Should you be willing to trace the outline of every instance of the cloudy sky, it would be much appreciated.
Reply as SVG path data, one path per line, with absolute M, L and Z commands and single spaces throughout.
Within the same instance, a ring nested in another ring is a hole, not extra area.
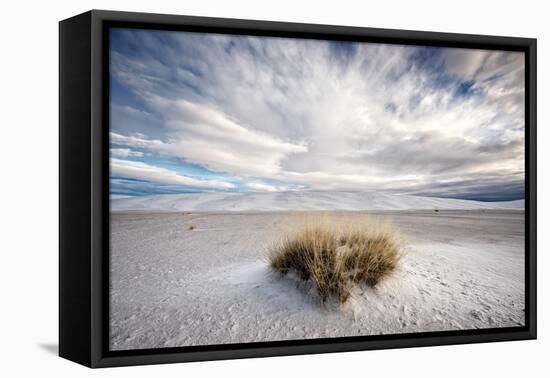
M 281 191 L 300 190 L 377 191 L 484 200 L 508 200 L 524 197 L 524 53 L 407 46 L 126 29 L 112 29 L 111 34 L 111 116 L 110 137 L 111 195 L 145 195 L 208 191 Z

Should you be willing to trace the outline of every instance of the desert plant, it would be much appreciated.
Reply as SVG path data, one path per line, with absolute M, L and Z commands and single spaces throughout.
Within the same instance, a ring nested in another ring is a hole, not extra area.
M 309 216 L 290 222 L 294 224 L 293 230 L 281 240 L 271 247 L 269 256 L 271 269 L 284 275 L 292 271 L 302 280 L 312 282 L 323 304 L 332 295 L 336 296 L 342 304 L 349 299 L 354 285 L 363 284 L 373 287 L 395 270 L 401 255 L 401 243 L 396 231 L 389 225 L 372 221 L 365 216 L 348 217 L 333 215 Z

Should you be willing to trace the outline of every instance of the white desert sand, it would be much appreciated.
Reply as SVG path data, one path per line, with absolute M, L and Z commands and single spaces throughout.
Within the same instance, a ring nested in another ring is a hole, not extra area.
M 465 201 L 384 195 L 350 194 L 347 198 L 361 198 L 364 202 L 336 201 L 340 193 L 323 193 L 319 197 L 290 195 L 287 201 L 277 193 L 268 195 L 254 194 L 248 200 L 234 201 L 232 195 L 209 194 L 185 195 L 112 200 L 110 296 L 111 348 L 115 350 L 316 338 L 518 326 L 524 324 L 524 214 L 522 202 L 489 204 Z M 269 245 L 280 237 L 290 212 L 276 211 L 287 206 L 311 209 L 311 205 L 331 204 L 330 197 L 348 211 L 352 205 L 369 212 L 347 212 L 352 215 L 380 218 L 391 221 L 407 239 L 406 253 L 397 272 L 374 289 L 365 287 L 356 290 L 352 299 L 341 308 L 330 305 L 323 309 L 306 284 L 282 278 L 269 271 L 265 256 Z

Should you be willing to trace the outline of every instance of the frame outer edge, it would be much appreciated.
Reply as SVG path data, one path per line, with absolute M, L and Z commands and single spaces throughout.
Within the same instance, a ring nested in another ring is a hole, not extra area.
M 91 328 L 91 282 L 93 274 L 90 264 L 91 244 L 89 229 L 90 215 L 87 205 L 91 196 L 91 189 L 88 185 L 90 180 L 89 151 L 91 141 L 89 136 L 91 111 L 89 103 L 91 98 L 90 87 L 90 11 L 59 22 L 59 254 L 59 356 L 86 366 L 90 366 Z
M 529 279 L 530 311 L 530 333 L 533 339 L 537 339 L 537 39 L 531 39 L 528 50 L 530 62 L 529 70 L 530 74 L 529 81 L 530 88 L 529 101 L 529 157 L 528 155 L 529 163 L 528 167 L 529 177 L 528 181 L 529 187 L 529 235 L 530 243 L 529 248 L 530 266 L 528 267 Z

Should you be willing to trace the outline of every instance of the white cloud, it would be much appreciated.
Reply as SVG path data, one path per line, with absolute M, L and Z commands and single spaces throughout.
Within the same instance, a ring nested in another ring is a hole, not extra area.
M 128 148 L 111 148 L 110 151 L 111 156 L 126 157 L 142 157 L 146 155 L 142 152 L 138 151 L 134 151 Z
M 114 132 L 110 132 L 110 141 L 112 144 L 131 147 L 136 148 L 148 149 L 153 150 L 162 150 L 165 143 L 160 140 L 156 139 L 150 139 L 146 136 L 142 134 L 137 133 L 133 135 L 122 135 Z
M 254 191 L 261 191 L 274 192 L 281 191 L 278 187 L 263 183 L 257 182 L 250 182 L 252 183 L 247 183 L 246 186 Z
M 474 80 L 476 73 L 479 72 L 488 56 L 488 51 L 484 50 L 466 49 L 460 49 L 450 49 L 445 58 L 445 61 L 447 69 L 450 73 L 456 75 L 465 81 Z
M 166 142 L 156 139 L 148 139 L 143 135 L 135 135 L 127 136 L 111 132 L 111 141 L 115 144 L 137 148 L 141 148 L 182 158 L 194 163 L 203 165 L 215 171 L 229 172 L 233 174 L 259 176 L 273 175 L 280 171 L 282 161 L 286 159 L 293 154 L 307 152 L 307 147 L 302 144 L 285 142 L 262 132 L 252 130 L 245 127 L 218 110 L 205 105 L 192 103 L 184 100 L 172 101 L 157 97 L 153 102 L 164 115 L 166 119 L 166 124 L 171 130 L 170 141 Z
M 146 164 L 142 162 L 133 161 L 110 158 L 111 175 L 156 182 L 162 184 L 187 186 L 210 189 L 231 189 L 235 187 L 233 183 L 216 180 L 204 180 L 182 175 L 167 169 Z
M 157 98 L 156 102 L 166 118 L 166 125 L 172 130 L 170 134 L 176 141 L 167 145 L 164 150 L 174 155 L 205 166 L 212 170 L 231 173 L 236 175 L 267 176 L 275 174 L 280 171 L 282 162 L 294 154 L 307 152 L 307 146 L 298 142 L 290 143 L 248 126 L 243 125 L 238 120 L 211 106 L 191 102 L 184 100 L 173 101 Z

